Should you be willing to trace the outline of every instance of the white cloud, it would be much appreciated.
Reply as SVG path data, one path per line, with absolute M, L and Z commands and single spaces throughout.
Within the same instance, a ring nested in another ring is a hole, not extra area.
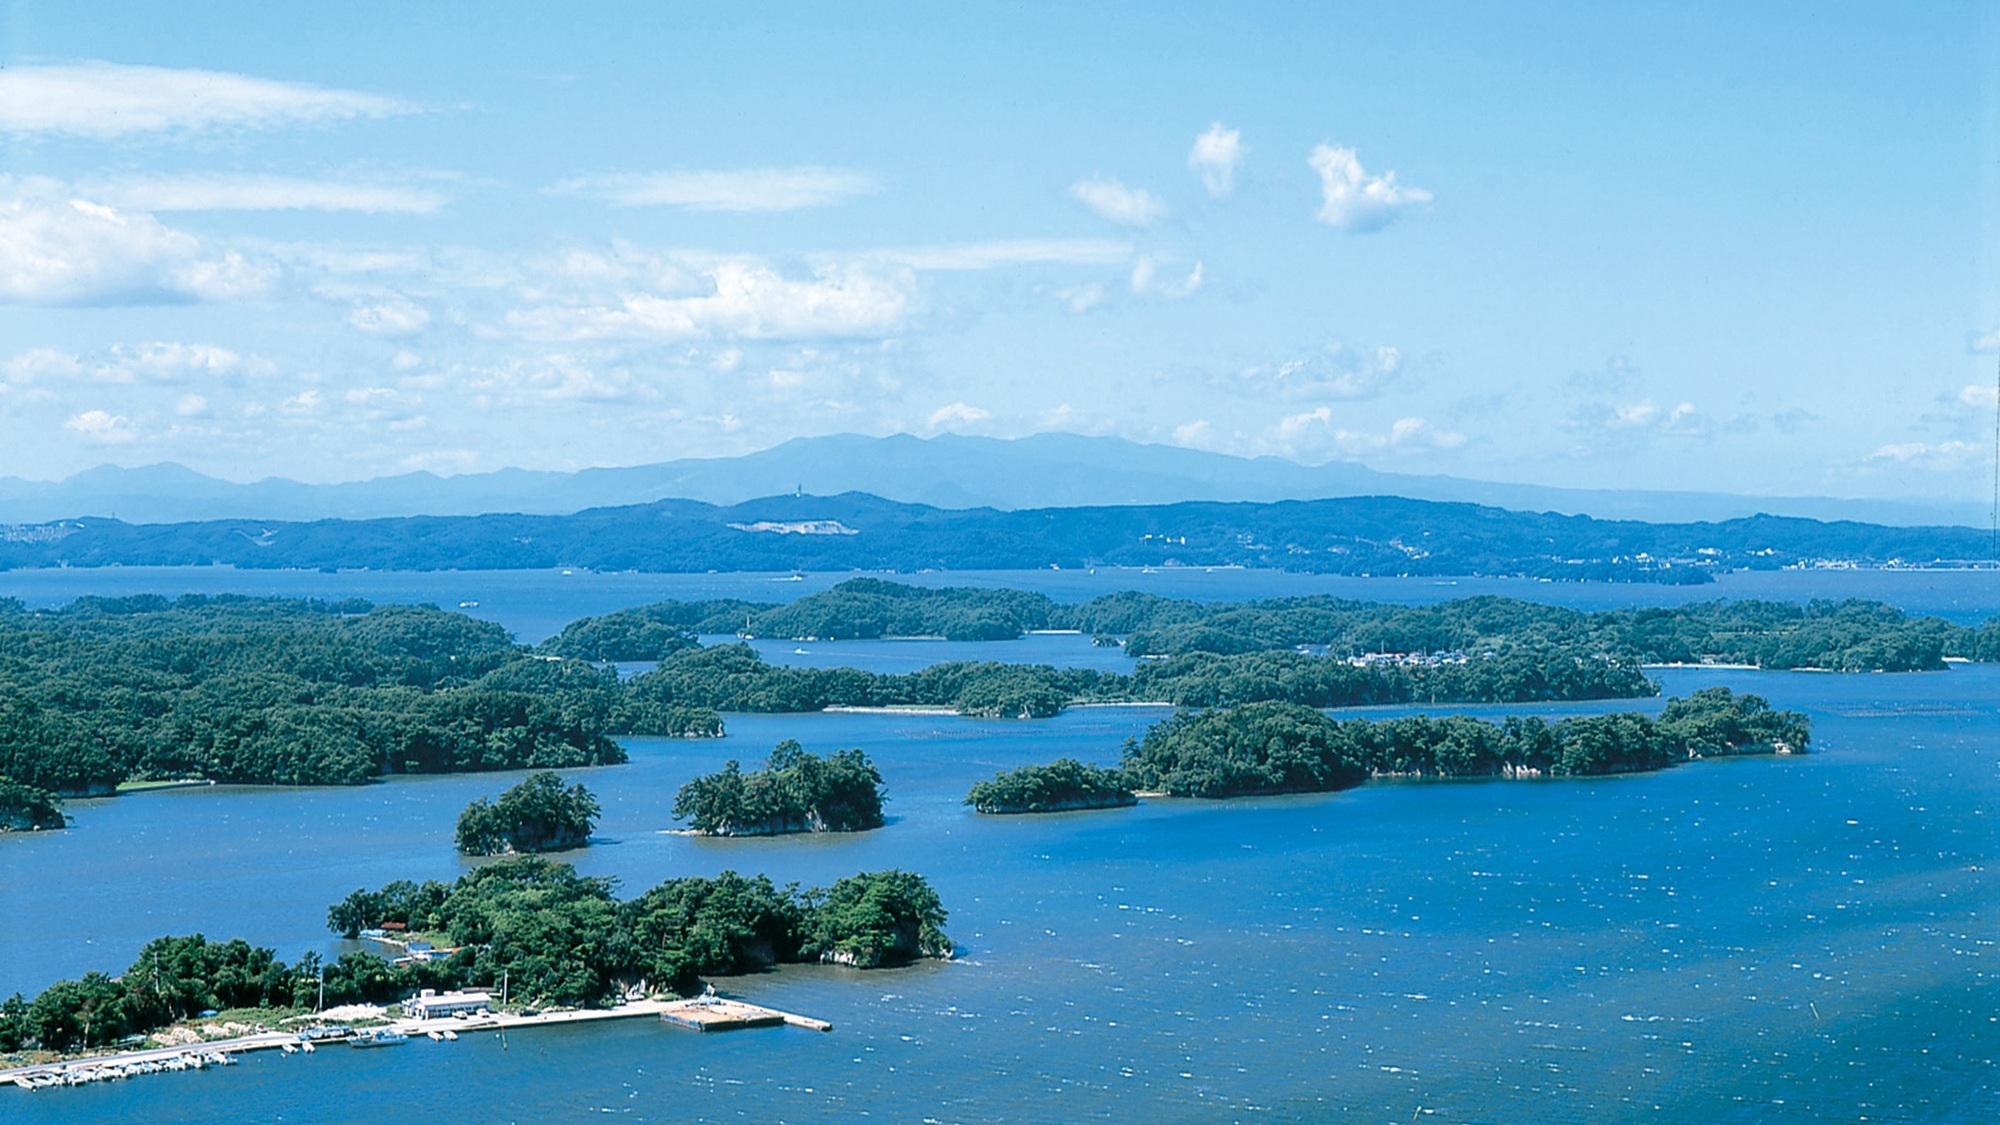
M 568 402 L 620 403 L 654 397 L 654 391 L 621 368 L 606 369 L 577 356 L 557 353 L 529 360 L 511 361 L 478 374 L 470 382 L 479 406 L 513 406 Z
M 422 330 L 431 320 L 429 312 L 422 307 L 406 300 L 396 299 L 374 304 L 356 306 L 350 312 L 347 319 L 352 326 L 363 332 L 384 337 L 398 337 L 412 335 Z
M 2000 388 L 1976 384 L 1968 384 L 1962 388 L 1957 397 L 1961 404 L 1983 410 L 1993 410 L 2000 401 Z
M 1176 427 L 1173 431 L 1174 444 L 1185 447 L 1204 449 L 1213 448 L 1214 440 L 1214 426 L 1206 419 L 1198 419 Z
M 99 408 L 72 415 L 64 424 L 64 428 L 95 444 L 121 444 L 133 440 L 137 435 L 129 420 L 122 416 L 111 414 Z
M 1666 413 L 1659 426 L 1661 432 L 1674 435 L 1695 437 L 1706 436 L 1709 427 L 1706 417 L 1690 402 L 1682 402 Z
M 1201 287 L 1204 277 L 1204 265 L 1198 261 L 1184 278 L 1172 280 L 1164 279 L 1158 276 L 1158 265 L 1151 256 L 1141 256 L 1132 271 L 1129 281 L 1132 292 L 1136 294 L 1171 299 L 1181 299 L 1192 295 Z
M 153 212 L 306 210 L 428 214 L 440 210 L 448 200 L 438 191 L 402 186 L 348 182 L 270 175 L 217 174 L 141 177 L 97 181 L 82 185 L 89 196 L 117 206 Z
M 1661 410 L 1658 404 L 1649 399 L 1625 405 L 1612 405 L 1603 423 L 1609 428 L 1629 428 L 1649 426 L 1660 418 Z
M 1378 176 L 1368 176 L 1353 149 L 1320 144 L 1308 156 L 1307 163 L 1321 178 L 1322 204 L 1316 215 L 1318 220 L 1350 233 L 1363 233 L 1378 230 L 1392 223 L 1405 211 L 1432 202 L 1433 194 L 1423 189 L 1399 185 L 1393 170 Z
M 3 367 L 10 377 L 23 384 L 47 384 L 84 381 L 117 385 L 205 383 L 268 372 L 270 364 L 215 345 L 166 342 L 152 342 L 135 345 L 117 345 L 87 360 L 83 356 L 45 348 L 30 349 L 13 357 Z
M 1234 192 L 1236 172 L 1249 149 L 1241 142 L 1239 130 L 1227 129 L 1218 121 L 1196 138 L 1188 156 L 1188 168 L 1198 175 L 1204 187 L 1211 196 L 1218 199 L 1229 197 Z
M 381 96 L 213 71 L 89 62 L 77 64 L 0 68 L 0 132 L 63 134 L 105 139 L 140 133 L 228 127 L 251 128 L 383 117 L 416 111 L 414 106 Z
M 176 402 L 175 413 L 182 417 L 206 417 L 210 412 L 209 402 L 204 396 L 197 394 L 188 394 L 183 396 Z
M 1384 393 L 1403 370 L 1402 351 L 1394 346 L 1381 346 L 1365 351 L 1337 342 L 1306 355 L 1276 364 L 1250 367 L 1239 372 L 1231 384 L 1234 389 L 1291 399 L 1323 399 L 1356 400 L 1372 398 Z
M 471 449 L 428 451 L 403 458 L 400 464 L 403 469 L 410 471 L 424 471 L 446 476 L 476 471 L 484 463 L 479 454 Z
M 1105 288 L 1100 284 L 1094 282 L 1078 286 L 1071 286 L 1056 290 L 1054 296 L 1073 312 L 1082 313 L 1102 304 L 1107 295 Z
M 1989 354 L 1995 352 L 2000 352 L 2000 329 L 1982 333 L 1968 333 L 1967 340 L 1968 349 L 1973 352 Z
M 1115 178 L 1079 180 L 1069 188 L 1069 194 L 1101 218 L 1120 224 L 1139 227 L 1149 226 L 1165 216 L 1169 210 L 1164 202 L 1143 188 L 1128 188 Z
M 1287 416 L 1280 420 L 1274 431 L 1275 442 L 1287 453 L 1297 455 L 1324 451 L 1328 446 L 1350 455 L 1386 452 L 1409 453 L 1454 449 L 1463 446 L 1467 439 L 1463 433 L 1435 429 L 1422 417 L 1406 417 L 1396 420 L 1385 432 L 1353 430 L 1335 426 L 1332 408 L 1323 406 L 1311 411 Z
M 1684 401 L 1670 408 L 1648 398 L 1624 403 L 1602 402 L 1587 403 L 1572 411 L 1563 424 L 1570 429 L 1620 432 L 1645 431 L 1680 437 L 1703 437 L 1709 434 L 1711 427 L 1709 417 L 1692 403 Z
M 991 413 L 985 409 L 959 401 L 933 411 L 928 420 L 930 427 L 934 429 L 977 423 L 991 418 Z
M 557 193 L 593 196 L 621 206 L 668 206 L 697 211 L 740 212 L 778 212 L 836 204 L 881 190 L 879 184 L 870 176 L 853 170 L 823 167 L 780 168 L 617 174 L 566 180 L 556 186 Z
M 1984 448 L 1973 443 L 1959 440 L 1950 440 L 1937 443 L 1916 442 L 1885 444 L 1867 456 L 1867 460 L 1874 462 L 1889 462 L 1916 469 L 1943 472 L 1957 471 L 1980 463 L 1984 458 Z
M 921 270 L 980 270 L 1009 265 L 1045 264 L 1101 265 L 1121 263 L 1130 259 L 1133 248 L 1128 243 L 1103 239 L 1025 239 L 957 244 L 875 251 L 865 256 L 870 259 L 902 265 Z
M 548 306 L 511 313 L 508 321 L 519 330 L 536 338 L 684 340 L 718 336 L 751 339 L 802 339 L 882 336 L 898 328 L 915 306 L 914 281 L 907 274 L 886 276 L 861 268 L 824 268 L 808 279 L 790 279 L 766 264 L 733 259 L 706 268 L 702 291 L 687 296 L 629 292 L 610 305 Z
M 207 249 L 193 235 L 167 227 L 145 213 L 123 211 L 85 200 L 51 195 L 52 185 L 36 182 L 9 196 L 0 196 L 0 303 L 45 304 L 82 304 L 141 301 L 224 300 L 263 293 L 275 278 L 275 270 L 232 251 L 218 253 Z M 0 177 L 0 193 L 17 186 Z

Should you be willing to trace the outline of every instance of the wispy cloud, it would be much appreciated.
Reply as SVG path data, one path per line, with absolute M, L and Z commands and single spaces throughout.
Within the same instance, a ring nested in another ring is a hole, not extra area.
M 1152 256 L 1141 256 L 1134 266 L 1129 279 L 1130 288 L 1134 294 L 1174 300 L 1189 297 L 1199 290 L 1204 280 L 1204 264 L 1198 260 L 1185 276 L 1179 278 L 1161 277 L 1158 264 Z
M 1407 211 L 1428 204 L 1434 198 L 1430 191 L 1398 184 L 1394 170 L 1378 176 L 1369 176 L 1359 161 L 1355 149 L 1320 144 L 1308 156 L 1307 163 L 1321 178 L 1322 204 L 1315 217 L 1320 221 L 1350 233 L 1365 233 L 1385 228 Z
M 440 210 L 449 200 L 439 191 L 424 188 L 271 175 L 216 174 L 140 177 L 98 181 L 81 185 L 84 194 L 114 205 L 152 212 L 305 210 L 429 214 Z
M 952 244 L 876 251 L 865 256 L 871 259 L 923 270 L 978 270 L 1010 265 L 1045 264 L 1099 265 L 1118 264 L 1131 260 L 1132 248 L 1129 243 L 1105 239 L 1023 239 Z
M 116 345 L 98 354 L 86 355 L 46 348 L 33 348 L 11 357 L 0 369 L 18 384 L 48 386 L 77 383 L 182 385 L 234 381 L 245 375 L 269 373 L 271 364 L 217 345 L 157 341 L 133 345 Z
M 1379 346 L 1371 350 L 1356 349 L 1345 344 L 1336 343 L 1282 362 L 1244 368 L 1225 384 L 1232 389 L 1289 399 L 1324 399 L 1355 400 L 1373 398 L 1385 392 L 1401 373 L 1404 363 L 1401 350 L 1392 346 Z
M 1078 181 L 1069 188 L 1069 194 L 1088 209 L 1106 220 L 1124 225 L 1139 227 L 1151 226 L 1169 212 L 1164 201 L 1143 188 L 1129 188 L 1114 178 L 1096 178 Z
M 1936 443 L 1914 442 L 1885 444 L 1867 456 L 1868 462 L 1889 463 L 1915 469 L 1940 472 L 1955 472 L 1979 463 L 1983 459 L 1984 449 L 1974 443 L 1960 440 L 1950 440 Z
M 1218 122 L 1196 138 L 1188 156 L 1188 166 L 1200 179 L 1206 191 L 1214 198 L 1221 199 L 1230 196 L 1234 191 L 1236 173 L 1249 149 L 1241 142 L 1240 130 L 1228 129 Z
M 1276 425 L 1273 436 L 1279 448 L 1288 454 L 1310 456 L 1331 450 L 1350 455 L 1388 452 L 1411 453 L 1456 449 L 1467 443 L 1466 435 L 1455 431 L 1440 430 L 1421 417 L 1403 417 L 1382 431 L 1351 429 L 1339 426 L 1330 407 L 1322 406 L 1312 411 L 1286 416 Z
M 555 186 L 556 193 L 590 196 L 628 207 L 661 206 L 711 212 L 780 212 L 836 204 L 881 190 L 875 178 L 847 168 L 807 167 L 610 174 L 566 180 Z
M 1638 432 L 1649 432 L 1681 437 L 1705 437 L 1712 429 L 1708 417 L 1692 403 L 1684 401 L 1668 408 L 1649 398 L 1626 402 L 1595 402 L 1584 404 L 1571 412 L 1565 423 L 1569 429 Z
M 794 339 L 880 337 L 897 329 L 916 304 L 912 277 L 854 267 L 822 269 L 809 278 L 789 278 L 768 264 L 748 260 L 730 260 L 704 267 L 697 292 L 689 294 L 642 292 L 623 294 L 612 303 L 543 306 L 510 313 L 509 323 L 530 337 L 569 340 L 602 339 L 686 340 L 713 337 L 753 339 Z
M 399 337 L 413 335 L 427 326 L 431 319 L 429 311 L 408 300 L 392 299 L 375 303 L 357 305 L 349 312 L 348 321 L 353 327 L 368 334 L 386 337 Z
M 207 70 L 125 65 L 97 61 L 63 65 L 17 66 L 0 69 L 0 132 L 19 134 L 61 134 L 106 139 L 142 133 L 217 128 L 260 128 L 384 117 L 417 111 L 414 105 L 377 95 Z

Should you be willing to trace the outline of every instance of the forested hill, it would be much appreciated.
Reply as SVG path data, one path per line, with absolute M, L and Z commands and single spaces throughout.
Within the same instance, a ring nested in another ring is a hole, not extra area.
M 1919 564 L 1985 558 L 1990 548 L 1989 533 L 1969 528 L 1911 528 L 1764 516 L 1714 523 L 1654 524 L 1385 497 L 1254 503 L 1195 503 L 1023 510 L 941 509 L 852 493 L 831 497 L 775 497 L 727 507 L 677 500 L 558 516 L 505 514 L 293 523 L 238 520 L 142 525 L 95 519 L 0 527 L 0 567 L 227 564 L 243 568 L 509 569 L 559 566 L 661 572 L 810 569 L 1030 569 L 1051 566 L 1240 566 L 1355 575 L 1520 575 L 1560 579 L 1703 582 L 1717 569 L 1767 569 L 1818 561 Z

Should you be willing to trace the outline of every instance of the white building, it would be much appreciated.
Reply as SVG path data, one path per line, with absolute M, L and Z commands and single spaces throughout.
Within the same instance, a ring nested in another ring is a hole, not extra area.
M 490 1009 L 492 998 L 488 992 L 453 991 L 440 994 L 432 989 L 424 989 L 419 994 L 404 1001 L 403 1008 L 408 1018 L 429 1019 L 481 1012 Z

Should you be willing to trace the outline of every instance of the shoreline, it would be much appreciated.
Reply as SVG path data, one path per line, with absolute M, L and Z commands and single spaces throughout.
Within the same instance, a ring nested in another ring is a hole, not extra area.
M 565 1024 L 652 1017 L 674 1026 L 705 1030 L 704 1022 L 719 1027 L 785 1025 L 825 1032 L 833 1027 L 826 1021 L 724 997 L 663 1000 L 651 998 L 627 1001 L 609 1008 L 558 1009 L 529 1015 L 506 1012 L 486 1012 L 462 1018 L 449 1016 L 426 1019 L 389 1016 L 392 1009 L 373 1005 L 374 1015 L 353 1014 L 354 1019 L 385 1019 L 384 1027 L 413 1039 L 444 1033 L 496 1032 Z M 0 1086 L 36 1089 L 134 1077 L 139 1074 L 232 1065 L 230 1055 L 262 1050 L 311 1053 L 320 1045 L 343 1043 L 358 1036 L 310 1041 L 297 1032 L 271 1030 L 230 1038 L 81 1056 L 0 1069 Z M 708 1018 L 689 1018 L 712 1012 Z

